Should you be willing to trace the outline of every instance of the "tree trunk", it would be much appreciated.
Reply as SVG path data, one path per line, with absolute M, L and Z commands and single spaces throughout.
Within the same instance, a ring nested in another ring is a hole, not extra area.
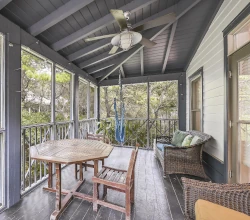
M 110 116 L 110 108 L 108 100 L 108 87 L 104 87 L 104 91 L 105 95 L 104 94 L 105 101 L 106 115 L 107 113 L 106 117 L 109 118 Z

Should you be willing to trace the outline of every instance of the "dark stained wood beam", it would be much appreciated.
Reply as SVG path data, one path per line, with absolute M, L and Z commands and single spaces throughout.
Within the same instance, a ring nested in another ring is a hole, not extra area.
M 172 26 L 170 37 L 168 43 L 166 52 L 164 60 L 162 69 L 162 73 L 164 73 L 166 69 L 167 64 L 171 49 L 173 41 L 177 26 L 178 20 L 176 20 Z
M 69 16 L 73 14 L 82 8 L 94 1 L 95 0 L 70 0 L 70 1 L 60 7 L 56 10 L 51 13 L 39 21 L 28 28 L 28 32 L 34 36 L 36 36 L 53 26 Z
M 104 27 L 115 22 L 116 22 L 113 16 L 110 13 L 105 16 L 81 29 L 62 39 L 58 41 L 51 45 L 52 48 L 56 51 L 58 51 L 82 39 L 83 39 L 99 30 L 100 30 Z M 120 8 L 121 10 L 126 11 L 134 12 L 156 1 L 157 0 L 135 0 Z

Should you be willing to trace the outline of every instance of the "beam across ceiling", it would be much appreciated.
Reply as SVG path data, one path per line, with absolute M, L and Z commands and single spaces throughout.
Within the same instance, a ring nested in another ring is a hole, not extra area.
M 160 73 L 152 75 L 144 76 L 131 77 L 123 78 L 122 80 L 122 84 L 134 84 L 139 83 L 154 82 L 163 81 L 178 80 L 181 75 L 181 74 L 185 74 L 185 72 L 179 72 L 175 73 L 161 74 Z M 112 79 L 108 80 L 105 80 L 100 83 L 99 86 L 107 86 L 118 85 L 118 83 L 119 79 Z
M 108 52 L 105 52 L 101 54 L 90 59 L 83 62 L 78 65 L 81 69 L 86 68 L 100 62 L 113 57 L 120 54 L 124 52 L 123 50 L 120 51 L 114 54 L 108 54 Z
M 0 0 L 0 10 L 4 8 L 7 4 L 8 4 L 13 0 Z
M 94 1 L 95 0 L 70 0 L 70 1 L 60 7 L 56 10 L 51 13 L 39 21 L 28 28 L 28 32 L 34 36 L 36 36 L 48 29 L 54 25 L 58 23 L 69 16 L 73 14 L 82 8 Z
M 115 22 L 115 19 L 110 13 L 105 16 L 81 29 L 62 39 L 58 41 L 51 45 L 52 48 L 56 51 L 60 50 L 80 40 L 85 38 L 90 35 L 100 30 L 106 26 Z M 132 13 L 156 1 L 157 0 L 135 0 L 120 8 L 120 10 L 126 11 L 130 11 Z
M 153 40 L 180 18 L 184 15 L 201 1 L 202 0 L 183 0 L 178 3 L 177 11 L 176 13 L 177 15 L 176 20 L 168 24 L 164 27 L 160 29 L 158 28 L 152 29 L 155 31 L 150 33 L 149 34 L 149 36 L 145 38 L 150 38 L 148 39 Z M 119 58 L 115 61 L 114 59 L 115 65 L 108 69 L 110 71 L 105 71 L 103 76 L 100 80 L 99 83 L 105 79 L 106 77 L 110 75 L 115 71 L 124 63 L 128 60 L 143 48 L 145 46 L 138 45 L 133 48 L 125 53 Z
M 167 64 L 171 49 L 173 41 L 177 26 L 178 20 L 172 25 L 172 27 L 170 37 L 168 43 L 166 52 L 164 60 L 162 69 L 162 73 L 164 73 L 166 69 Z
M 77 51 L 67 56 L 67 58 L 71 61 L 73 61 L 88 55 L 92 53 L 109 45 L 111 45 L 110 39 L 108 37 L 107 39 L 103 39 L 92 44 Z
M 67 56 L 70 61 L 73 61 L 80 58 L 85 56 L 102 48 L 108 45 L 111 45 L 110 38 L 106 39 L 104 39 L 97 42 L 75 52 Z M 172 13 L 174 12 L 177 7 L 177 4 L 163 10 L 158 13 L 151 16 L 137 23 L 132 25 L 134 29 L 135 28 L 145 24 L 150 21 L 161 17 L 167 14 Z
M 87 71 L 89 74 L 93 74 L 102 70 L 112 67 L 114 64 L 108 64 L 102 67 L 99 67 L 88 69 L 88 71 Z

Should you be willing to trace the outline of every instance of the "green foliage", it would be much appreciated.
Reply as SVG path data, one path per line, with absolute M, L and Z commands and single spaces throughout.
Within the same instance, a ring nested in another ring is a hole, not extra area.
M 39 112 L 35 112 L 31 113 L 24 109 L 22 111 L 22 125 L 28 125 L 47 123 L 49 120 L 50 122 L 50 113 L 43 112 L 45 113 Z

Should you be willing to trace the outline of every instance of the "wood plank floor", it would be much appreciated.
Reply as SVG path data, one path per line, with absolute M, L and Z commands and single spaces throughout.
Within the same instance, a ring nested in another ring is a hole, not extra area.
M 135 204 L 132 210 L 132 220 L 180 220 L 184 219 L 183 214 L 183 195 L 180 175 L 169 175 L 165 180 L 162 176 L 162 169 L 158 161 L 153 155 L 153 151 L 139 150 L 136 166 L 135 193 Z M 55 194 L 43 191 L 42 187 L 47 185 L 47 183 L 43 183 L 37 188 L 22 198 L 20 202 L 14 206 L 0 214 L 0 220 L 48 220 L 55 207 Z M 88 202 L 77 199 L 74 199 L 69 205 L 60 218 L 60 220 L 121 220 L 125 219 L 125 215 L 117 211 L 104 207 L 100 207 L 97 213 L 92 210 L 92 204 Z M 131 152 L 131 148 L 122 148 L 116 147 L 113 151 L 109 158 L 105 160 L 105 165 L 113 166 L 118 168 L 127 169 L 128 164 Z M 62 188 L 70 189 L 77 182 L 74 178 L 74 166 L 70 165 L 63 170 L 62 181 Z M 85 182 L 80 189 L 80 191 L 92 195 L 92 185 L 91 178 L 93 174 L 93 169 L 89 168 L 84 173 Z M 125 198 L 123 194 L 108 189 L 107 199 L 113 203 L 123 205 L 125 202 Z

